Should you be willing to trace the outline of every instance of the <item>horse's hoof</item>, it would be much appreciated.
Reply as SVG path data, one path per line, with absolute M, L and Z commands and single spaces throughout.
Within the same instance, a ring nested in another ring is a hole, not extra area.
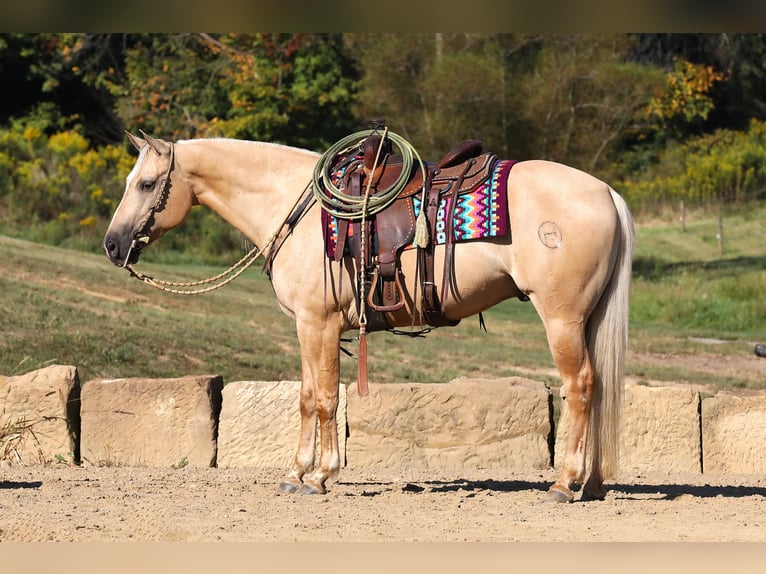
M 574 495 L 571 490 L 559 486 L 553 485 L 547 492 L 544 498 L 544 502 L 567 503 L 571 503 L 574 499 Z
M 602 487 L 588 487 L 586 486 L 583 490 L 581 497 L 581 501 L 587 502 L 596 500 L 601 501 L 605 500 L 606 494 L 606 490 Z
M 286 479 L 280 482 L 277 489 L 278 493 L 288 494 L 292 494 L 298 491 L 302 486 L 301 482 L 297 482 L 290 480 Z
M 318 485 L 305 482 L 300 489 L 300 494 L 305 495 L 326 494 L 326 488 L 322 485 Z

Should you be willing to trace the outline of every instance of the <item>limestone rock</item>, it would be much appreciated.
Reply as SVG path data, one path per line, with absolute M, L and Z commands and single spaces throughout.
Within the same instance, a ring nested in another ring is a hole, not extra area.
M 746 474 L 755 474 L 766 475 L 766 391 L 760 390 L 751 391 L 722 391 L 702 401 L 703 443 L 703 468 L 705 473 Z
M 702 457 L 700 439 L 700 396 L 698 391 L 689 388 L 665 386 L 656 387 L 628 384 L 625 391 L 620 444 L 620 468 L 626 471 L 647 471 L 700 473 Z
M 297 450 L 300 427 L 300 381 L 265 382 L 261 381 L 239 381 L 228 383 L 224 389 L 218 444 L 219 448 L 218 466 L 222 468 L 236 468 L 257 467 L 286 469 L 292 465 Z M 339 385 L 339 405 L 337 411 L 337 424 L 341 466 L 344 462 L 346 446 L 346 386 Z
M 222 377 L 214 375 L 161 379 L 130 378 L 109 380 L 97 379 L 88 381 L 83 385 L 81 407 L 82 431 L 81 448 L 84 463 L 95 465 L 153 466 L 161 467 L 186 466 L 207 467 L 216 465 L 217 429 L 221 403 Z
M 356 468 L 406 468 L 459 470 L 474 468 L 494 468 L 526 470 L 550 467 L 551 457 L 549 447 L 551 428 L 549 415 L 550 391 L 543 383 L 513 377 L 493 380 L 461 378 L 444 384 L 399 384 L 371 385 L 368 397 L 360 397 L 353 385 L 349 388 L 348 408 L 349 434 L 347 446 L 348 466 Z
M 0 378 L 0 460 L 10 464 L 28 465 L 45 464 L 58 462 L 75 463 L 79 461 L 80 403 L 80 383 L 76 366 L 53 365 L 23 375 Z

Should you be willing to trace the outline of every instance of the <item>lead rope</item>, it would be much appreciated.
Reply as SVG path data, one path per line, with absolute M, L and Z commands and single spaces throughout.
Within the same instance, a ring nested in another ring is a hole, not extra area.
M 360 252 L 360 303 L 358 361 L 358 376 L 357 387 L 359 396 L 368 396 L 367 366 L 366 317 L 366 243 L 367 239 L 366 226 L 368 202 L 374 173 L 378 163 L 381 151 L 388 133 L 388 128 L 386 127 L 381 138 L 365 191 L 361 209 Z
M 155 279 L 138 271 L 130 263 L 124 266 L 130 272 L 132 276 L 140 280 L 150 286 L 162 291 L 173 294 L 184 295 L 194 295 L 207 293 L 218 289 L 228 284 L 238 277 L 248 268 L 254 263 L 263 252 L 255 245 L 249 252 L 227 270 L 215 276 L 200 280 L 191 282 L 174 282 Z M 175 289 L 175 287 L 194 287 L 211 283 L 217 281 L 224 278 L 220 283 L 201 289 Z M 273 237 L 267 245 L 268 247 L 273 241 Z

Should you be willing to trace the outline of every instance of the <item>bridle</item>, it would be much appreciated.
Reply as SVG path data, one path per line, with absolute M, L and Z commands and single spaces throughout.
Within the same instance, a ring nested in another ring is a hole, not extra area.
M 268 264 L 272 261 L 280 244 L 274 243 L 286 224 L 290 228 L 299 221 L 302 215 L 311 206 L 304 200 L 300 207 L 298 205 L 312 184 L 307 186 L 298 198 L 285 219 L 262 247 L 255 246 L 238 261 L 225 271 L 209 278 L 188 282 L 174 282 L 155 279 L 138 271 L 129 262 L 133 250 L 140 251 L 149 241 L 150 237 L 148 231 L 149 226 L 156 213 L 160 211 L 168 198 L 171 185 L 171 173 L 175 165 L 174 146 L 173 142 L 168 142 L 170 147 L 168 167 L 163 178 L 159 181 L 153 202 L 133 234 L 133 238 L 122 266 L 134 277 L 155 288 L 168 293 L 186 295 L 204 294 L 223 287 L 238 277 L 256 261 L 262 254 L 266 253 Z M 189 288 L 204 286 L 209 286 L 197 289 Z M 296 214 L 296 207 L 300 213 Z
M 168 166 L 164 176 L 158 183 L 157 189 L 155 192 L 154 199 L 149 209 L 140 222 L 133 234 L 133 237 L 124 262 L 122 266 L 130 270 L 129 263 L 133 250 L 141 251 L 139 250 L 148 243 L 150 238 L 147 232 L 151 221 L 167 200 L 170 186 L 170 175 L 174 167 L 174 144 L 169 142 L 170 149 Z

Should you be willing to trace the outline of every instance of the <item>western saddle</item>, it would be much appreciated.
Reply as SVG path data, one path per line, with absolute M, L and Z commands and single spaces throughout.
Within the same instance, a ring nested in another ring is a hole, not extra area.
M 407 181 L 390 205 L 369 218 L 351 219 L 337 218 L 338 228 L 334 257 L 337 262 L 346 254 L 353 254 L 359 266 L 369 279 L 365 303 L 373 310 L 367 327 L 369 331 L 391 329 L 386 315 L 400 310 L 404 304 L 401 281 L 400 256 L 402 251 L 413 244 L 416 231 L 416 200 L 420 199 L 419 214 L 424 211 L 429 240 L 423 245 L 416 245 L 418 252 L 419 285 L 422 293 L 422 323 L 435 327 L 456 325 L 459 321 L 448 319 L 443 311 L 447 290 L 453 287 L 453 223 L 456 200 L 460 194 L 471 191 L 489 178 L 497 158 L 493 153 L 482 153 L 483 142 L 471 139 L 457 144 L 438 162 L 414 163 L 408 175 L 402 176 L 404 165 L 401 155 L 393 154 L 390 138 L 373 133 L 367 137 L 350 154 L 336 158 L 335 168 L 342 168 L 343 190 L 352 197 L 362 196 L 369 186 L 371 195 L 387 190 L 398 181 Z M 434 255 L 438 236 L 445 246 L 444 278 L 438 294 L 434 275 Z M 437 217 L 440 205 L 447 197 L 449 209 L 441 218 Z M 347 237 L 349 222 L 355 225 L 353 236 Z M 363 253 L 359 237 L 366 234 Z

